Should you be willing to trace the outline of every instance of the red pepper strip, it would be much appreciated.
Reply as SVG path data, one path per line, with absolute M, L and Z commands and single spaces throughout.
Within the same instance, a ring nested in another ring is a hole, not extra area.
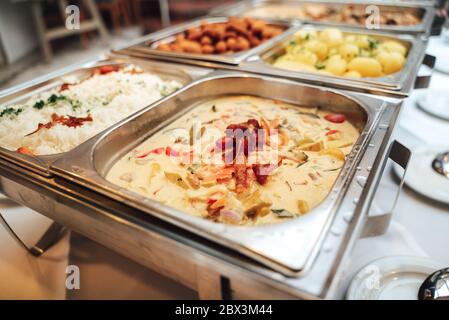
M 340 132 L 339 130 L 329 130 L 325 135 L 327 136 Z
M 32 156 L 34 155 L 32 151 L 29 149 L 25 147 L 21 147 L 16 150 L 19 153 Z
M 209 206 L 216 202 L 217 200 L 218 199 L 209 198 L 207 201 L 207 205 L 209 205 Z
M 334 123 L 343 123 L 346 119 L 345 115 L 343 114 L 330 114 L 323 117 L 328 121 Z
M 139 159 L 147 157 L 150 154 L 160 154 L 166 149 L 163 147 L 159 147 L 161 148 L 157 148 L 149 151 L 141 155 L 134 157 Z
M 103 67 L 99 67 L 99 69 L 98 69 L 101 75 L 107 74 L 112 72 L 116 72 L 120 70 L 119 66 L 101 66 Z
M 175 150 L 174 150 L 170 147 L 166 147 L 165 152 L 165 153 L 167 156 L 171 156 L 178 157 L 179 156 L 179 152 Z

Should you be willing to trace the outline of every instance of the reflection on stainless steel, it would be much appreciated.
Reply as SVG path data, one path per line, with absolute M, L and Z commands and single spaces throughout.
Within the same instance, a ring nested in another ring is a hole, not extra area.
M 233 15 L 242 16 L 249 14 L 253 17 L 266 18 L 276 22 L 290 22 L 295 21 L 332 26 L 346 26 L 350 25 L 356 28 L 361 28 L 366 29 L 365 24 L 354 16 L 350 15 L 346 17 L 348 21 L 345 21 L 345 16 L 348 12 L 348 9 L 341 16 L 337 13 L 348 7 L 348 3 L 337 1 L 328 0 L 316 1 L 289 1 L 269 0 L 247 0 L 234 4 L 221 6 L 212 11 L 212 14 L 218 15 L 233 16 Z M 350 3 L 351 10 L 360 13 L 365 11 L 367 6 L 375 4 L 379 11 L 381 16 L 392 16 L 406 14 L 419 18 L 420 22 L 414 25 L 406 25 L 392 24 L 391 20 L 384 19 L 385 23 L 380 25 L 378 30 L 383 31 L 389 31 L 399 33 L 419 33 L 429 35 L 435 14 L 435 10 L 430 4 L 420 3 L 414 4 L 410 3 L 384 2 L 376 4 L 371 1 L 359 1 L 356 3 Z M 284 5 L 288 12 L 282 15 L 275 15 L 279 8 L 281 10 Z M 303 12 L 298 17 L 294 16 L 295 10 Z M 308 7 L 312 8 L 309 13 L 303 11 Z M 329 16 L 323 15 L 322 12 L 331 14 Z M 263 15 L 257 14 L 267 10 Z M 256 13 L 251 15 L 251 12 Z
M 449 151 L 447 152 L 438 154 L 435 158 L 432 163 L 432 167 L 435 171 L 449 179 Z
M 449 268 L 445 268 L 437 271 L 428 276 L 421 286 L 418 293 L 418 299 L 423 300 L 449 300 Z
M 0 105 L 4 105 L 17 104 L 25 101 L 36 94 L 61 86 L 64 82 L 73 82 L 90 76 L 92 70 L 100 66 L 113 65 L 120 65 L 120 66 L 132 64 L 140 67 L 144 70 L 155 74 L 166 80 L 175 80 L 184 85 L 189 84 L 193 79 L 211 71 L 198 68 L 185 66 L 181 68 L 159 62 L 145 60 L 116 55 L 107 55 L 99 57 L 88 62 L 71 66 L 42 78 L 21 85 L 5 92 L 0 97 Z M 59 158 L 62 154 L 58 154 L 41 156 L 29 156 L 5 149 L 0 146 L 0 157 L 18 164 L 44 175 L 49 175 L 48 170 L 49 164 Z

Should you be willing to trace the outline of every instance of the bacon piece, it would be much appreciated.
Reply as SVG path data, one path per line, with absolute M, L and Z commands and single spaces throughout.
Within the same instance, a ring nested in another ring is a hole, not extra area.
M 277 165 L 271 163 L 267 164 L 253 164 L 252 168 L 259 184 L 263 185 L 267 183 L 268 177 L 274 170 L 282 164 L 283 158 L 279 157 Z
M 243 192 L 249 187 L 247 177 L 247 171 L 246 164 L 236 164 L 234 165 L 235 171 L 236 187 L 236 191 L 237 193 L 241 193 Z

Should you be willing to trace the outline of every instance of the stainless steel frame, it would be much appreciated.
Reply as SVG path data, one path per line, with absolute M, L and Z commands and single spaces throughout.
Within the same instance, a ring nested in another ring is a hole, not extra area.
M 0 190 L 10 198 L 43 214 L 75 231 L 79 232 L 140 263 L 190 288 L 199 292 L 199 297 L 205 299 L 249 299 L 334 298 L 341 297 L 342 288 L 339 284 L 339 280 L 343 275 L 344 263 L 358 237 L 365 227 L 372 228 L 367 213 L 388 156 L 401 149 L 395 147 L 395 143 L 391 144 L 390 138 L 399 110 L 400 100 L 387 102 L 377 126 L 370 136 L 367 150 L 361 155 L 356 167 L 356 173 L 348 181 L 346 191 L 324 237 L 322 246 L 308 271 L 295 278 L 288 277 L 260 265 L 234 251 L 173 226 L 132 207 L 127 204 L 104 196 L 69 180 L 52 177 L 44 177 L 0 158 Z M 367 177 L 366 184 L 357 183 L 358 177 Z
M 76 65 L 0 93 L 0 103 L 14 103 L 36 93 L 61 84 L 63 75 L 84 68 L 89 68 L 101 64 L 102 59 L 134 60 L 159 70 L 182 70 L 194 81 L 175 93 L 145 108 L 56 159 L 35 159 L 0 149 L 0 191 L 13 200 L 45 215 L 59 223 L 105 245 L 121 254 L 198 292 L 200 298 L 264 299 L 295 298 L 339 298 L 343 289 L 339 284 L 352 247 L 359 236 L 381 234 L 386 230 L 392 211 L 381 216 L 369 217 L 369 210 L 387 159 L 391 159 L 406 169 L 410 151 L 390 138 L 401 108 L 402 100 L 394 97 L 405 97 L 415 79 L 417 66 L 407 70 L 409 80 L 396 91 L 380 87 L 330 81 L 324 77 L 311 80 L 311 74 L 291 75 L 296 82 L 285 80 L 284 74 L 261 75 L 255 66 L 252 74 L 243 74 L 239 66 L 217 62 L 152 55 L 151 57 L 173 62 L 158 62 L 146 59 L 151 55 L 133 50 L 118 51 L 138 58 L 110 55 Z M 235 92 L 278 98 L 295 103 L 302 102 L 311 106 L 319 102 L 333 110 L 344 111 L 350 109 L 357 112 L 362 119 L 361 134 L 327 199 L 304 217 L 277 225 L 248 229 L 244 227 L 226 226 L 195 218 L 120 188 L 106 181 L 103 176 L 112 163 L 128 150 L 157 130 L 159 120 L 169 121 L 183 112 L 199 98 Z M 261 67 L 260 54 L 276 44 L 277 40 L 265 48 L 258 48 L 244 64 Z M 286 248 L 277 244 L 284 239 L 296 241 Z M 425 42 L 414 48 L 423 57 Z M 220 72 L 208 75 L 214 68 L 240 72 Z M 298 244 L 309 233 L 313 238 Z M 341 89 L 329 89 L 319 85 L 333 86 Z M 383 94 L 386 98 L 367 93 Z M 419 57 L 414 63 L 421 64 Z M 156 34 L 165 34 L 170 29 Z M 143 39 L 152 39 L 152 34 Z
M 206 69 L 189 66 L 176 66 L 162 62 L 152 61 L 125 56 L 111 54 L 101 56 L 91 60 L 73 65 L 45 76 L 23 84 L 0 93 L 0 105 L 9 105 L 23 102 L 35 95 L 52 89 L 59 86 L 65 82 L 72 82 L 83 78 L 90 75 L 92 70 L 100 66 L 116 64 L 133 64 L 141 67 L 145 70 L 154 73 L 167 80 L 176 80 L 186 85 L 211 71 L 210 69 Z M 48 170 L 50 164 L 64 154 L 58 154 L 42 156 L 29 156 L 5 149 L 0 146 L 0 158 L 2 158 L 20 165 L 28 169 L 46 176 L 50 174 Z
M 172 42 L 176 35 L 192 27 L 199 27 L 202 22 L 205 21 L 209 23 L 219 23 L 227 21 L 228 17 L 206 17 L 178 25 L 177 25 L 149 35 L 138 42 L 127 48 L 128 49 L 148 55 L 171 58 L 184 59 L 190 59 L 202 61 L 216 62 L 223 64 L 237 65 L 250 56 L 256 54 L 260 51 L 268 48 L 283 38 L 292 34 L 291 25 L 290 23 L 276 23 L 286 29 L 282 34 L 275 37 L 258 46 L 248 50 L 232 54 L 204 54 L 182 53 L 162 51 L 155 48 L 161 43 L 165 43 Z
M 51 165 L 51 173 L 64 178 L 167 221 L 246 255 L 286 275 L 293 276 L 306 272 L 320 248 L 322 239 L 332 218 L 339 209 L 339 204 L 346 190 L 346 184 L 355 171 L 358 160 L 367 149 L 369 137 L 375 129 L 385 108 L 391 107 L 388 102 L 367 96 L 357 96 L 279 79 L 238 73 L 220 73 L 207 76 L 181 89 L 176 93 L 144 110 L 85 143 Z M 242 94 L 253 95 L 280 100 L 342 113 L 350 113 L 361 133 L 361 138 L 357 141 L 327 199 L 310 213 L 298 219 L 269 226 L 252 227 L 239 227 L 215 223 L 188 215 L 162 204 L 119 187 L 107 181 L 104 177 L 113 163 L 142 141 L 191 107 L 196 102 L 216 96 L 228 94 Z
M 430 31 L 435 15 L 435 9 L 429 3 L 425 4 L 406 2 L 370 1 L 358 1 L 351 3 L 345 1 L 331 0 L 321 0 L 317 1 L 297 0 L 284 1 L 278 0 L 247 0 L 232 4 L 225 5 L 212 10 L 211 15 L 230 16 L 244 16 L 246 12 L 252 9 L 264 6 L 268 4 L 277 4 L 281 3 L 301 7 L 308 4 L 322 4 L 339 9 L 346 5 L 350 4 L 355 7 L 363 8 L 369 5 L 376 5 L 380 10 L 380 12 L 402 12 L 405 10 L 411 11 L 416 14 L 421 18 L 421 23 L 414 26 L 403 26 L 381 25 L 379 29 L 367 31 L 387 31 L 396 33 L 419 34 L 429 35 Z M 367 30 L 366 26 L 354 24 L 340 23 L 323 20 L 303 19 L 299 18 L 295 19 L 285 19 L 271 18 L 272 22 L 280 22 L 284 23 L 293 22 L 311 23 L 320 25 L 340 27 L 349 26 L 355 28 Z

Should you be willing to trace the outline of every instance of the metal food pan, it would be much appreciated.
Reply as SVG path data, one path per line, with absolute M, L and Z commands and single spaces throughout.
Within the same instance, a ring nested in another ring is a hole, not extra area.
M 135 58 L 117 55 L 104 55 L 87 62 L 76 64 L 50 74 L 4 91 L 0 93 L 0 105 L 5 106 L 22 103 L 26 101 L 37 94 L 56 88 L 67 82 L 72 82 L 89 77 L 94 69 L 101 66 L 112 65 L 125 65 L 132 64 L 140 67 L 146 71 L 151 72 L 166 80 L 176 80 L 185 85 L 189 84 L 195 79 L 204 75 L 211 71 L 211 70 L 189 66 L 184 66 Z M 50 174 L 48 169 L 50 164 L 64 154 L 57 154 L 37 156 L 29 156 L 5 149 L 0 146 L 0 157 L 6 160 L 13 162 L 35 172 L 48 176 Z
M 289 276 L 296 276 L 307 270 L 320 248 L 321 242 L 334 215 L 341 209 L 339 205 L 342 200 L 360 157 L 364 155 L 368 139 L 376 128 L 377 122 L 387 104 L 384 100 L 368 96 L 349 93 L 341 93 L 337 91 L 276 78 L 232 72 L 212 74 L 181 89 L 176 93 L 104 132 L 68 153 L 51 165 L 51 173 L 81 186 L 102 194 L 122 203 L 161 219 L 239 252 Z M 350 153 L 340 174 L 325 200 L 305 216 L 287 222 L 264 226 L 253 227 L 235 226 L 220 224 L 192 216 L 153 200 L 139 195 L 109 182 L 104 178 L 112 165 L 128 152 L 201 101 L 220 96 L 233 94 L 251 95 L 303 105 L 346 114 L 360 130 L 360 137 Z
M 388 31 L 398 33 L 424 34 L 428 35 L 435 15 L 435 9 L 429 3 L 424 4 L 409 2 L 368 1 L 360 1 L 349 3 L 345 1 L 332 0 L 328 1 L 303 1 L 257 0 L 248 0 L 229 5 L 225 5 L 215 9 L 211 13 L 212 15 L 233 16 L 246 16 L 249 11 L 254 9 L 265 7 L 269 5 L 286 5 L 301 8 L 307 5 L 314 4 L 321 4 L 333 9 L 340 10 L 346 6 L 350 5 L 357 9 L 362 9 L 374 4 L 379 10 L 380 14 L 385 13 L 400 13 L 409 12 L 420 18 L 420 23 L 415 25 L 408 26 L 400 25 L 381 25 L 375 30 Z M 247 15 L 256 18 L 260 18 L 269 19 L 276 22 L 285 23 L 298 21 L 298 22 L 319 24 L 338 27 L 349 26 L 356 28 L 367 29 L 365 25 L 329 21 L 324 18 L 319 20 L 305 17 L 294 18 L 266 17 L 268 16 Z
M 314 83 L 325 83 L 334 87 L 351 89 L 368 92 L 372 91 L 372 89 L 378 89 L 407 94 L 413 87 L 416 76 L 425 56 L 425 41 L 419 38 L 408 35 L 394 35 L 383 33 L 365 32 L 358 29 L 350 28 L 339 28 L 345 34 L 350 34 L 369 35 L 381 40 L 394 40 L 399 42 L 406 46 L 408 50 L 405 64 L 402 69 L 395 73 L 384 77 L 371 78 L 367 77 L 361 78 L 350 78 L 295 71 L 273 67 L 270 62 L 283 53 L 288 44 L 294 37 L 294 35 L 285 38 L 256 56 L 251 57 L 241 64 L 240 68 L 244 71 L 276 76 L 293 79 L 303 80 Z M 319 31 L 324 29 L 325 26 L 307 25 L 296 28 L 297 31 L 303 28 L 307 28 Z
M 285 31 L 281 34 L 268 40 L 264 43 L 258 46 L 245 51 L 239 52 L 232 54 L 206 54 L 182 53 L 163 51 L 157 49 L 157 46 L 162 43 L 170 43 L 176 38 L 174 37 L 190 28 L 199 27 L 202 22 L 213 23 L 222 23 L 227 21 L 228 17 L 207 17 L 187 22 L 182 24 L 167 28 L 161 31 L 151 34 L 144 38 L 139 42 L 125 49 L 148 55 L 184 60 L 191 59 L 201 61 L 206 61 L 232 65 L 237 65 L 245 59 L 252 55 L 256 54 L 260 51 L 268 48 L 278 41 L 291 34 L 291 23 L 275 23 L 277 25 L 285 28 Z

